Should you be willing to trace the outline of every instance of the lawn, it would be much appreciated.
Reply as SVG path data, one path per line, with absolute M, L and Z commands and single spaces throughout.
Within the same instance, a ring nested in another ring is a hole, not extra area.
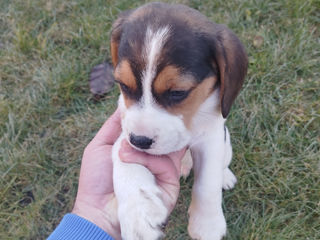
M 76 0 L 0 0 L 0 239 L 44 239 L 56 226 L 64 214 L 71 211 L 76 193 L 81 157 L 84 148 L 116 106 L 118 91 L 116 87 L 102 99 L 96 101 L 89 92 L 88 79 L 91 67 L 109 59 L 109 38 L 111 25 L 121 11 L 141 5 L 145 1 L 113 0 Z M 179 1 L 197 9 L 214 21 L 228 25 L 239 37 L 246 47 L 249 57 L 249 71 L 243 88 L 232 110 L 227 123 L 232 136 L 234 154 L 231 168 L 239 179 L 235 189 L 224 193 L 224 207 L 228 225 L 227 239 L 277 240 L 285 239 L 320 240 L 320 39 L 320 0 L 202 0 Z M 171 217 L 166 230 L 166 239 L 189 239 L 187 232 L 187 211 L 193 179 L 191 175 L 187 180 L 181 180 L 181 192 L 177 206 Z

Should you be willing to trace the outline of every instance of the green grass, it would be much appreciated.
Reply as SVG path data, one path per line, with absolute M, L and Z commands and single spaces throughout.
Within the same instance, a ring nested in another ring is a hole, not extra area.
M 109 58 L 109 40 L 110 26 L 120 11 L 141 5 L 144 1 L 102 0 L 93 1 L 89 0 L 68 1 L 62 0 L 1 0 L 0 6 L 0 239 L 44 239 L 56 226 L 63 215 L 71 210 L 76 192 L 81 157 L 84 148 L 107 117 L 115 108 L 118 91 L 115 87 L 112 92 L 99 102 L 92 100 L 88 85 L 88 73 L 93 66 Z M 245 84 L 228 120 L 228 124 L 232 137 L 234 155 L 231 167 L 239 179 L 235 189 L 224 193 L 224 207 L 228 225 L 228 239 L 280 239 L 320 239 L 320 75 L 319 71 L 320 55 L 320 0 L 272 0 L 188 1 L 179 1 L 197 9 L 214 21 L 228 25 L 240 38 L 247 48 L 250 65 Z M 170 219 L 166 239 L 189 239 L 187 233 L 187 211 L 192 183 L 192 176 L 182 183 L 181 192 L 178 204 Z

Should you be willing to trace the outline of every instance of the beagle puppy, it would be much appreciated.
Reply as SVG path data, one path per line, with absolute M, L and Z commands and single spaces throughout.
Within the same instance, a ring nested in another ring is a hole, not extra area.
M 229 133 L 225 123 L 231 107 L 243 83 L 247 70 L 248 61 L 245 49 L 236 35 L 225 26 L 213 23 L 199 12 L 184 5 L 160 3 L 149 3 L 136 9 L 122 13 L 113 25 L 111 37 L 111 54 L 114 67 L 114 76 L 120 87 L 121 93 L 118 103 L 122 113 L 122 133 L 113 148 L 112 156 L 114 164 L 113 176 L 115 193 L 118 205 L 117 214 L 120 223 L 122 239 L 129 240 L 154 240 L 163 237 L 161 227 L 168 217 L 168 211 L 164 205 L 154 177 L 145 167 L 137 164 L 128 164 L 121 161 L 119 155 L 120 144 L 123 139 L 127 140 L 133 148 L 152 154 L 165 154 L 176 151 L 188 146 L 191 151 L 194 173 L 194 181 L 191 204 L 189 208 L 189 220 L 188 231 L 192 239 L 209 240 L 221 239 L 226 233 L 226 223 L 222 208 L 222 189 L 231 189 L 236 182 L 236 178 L 228 167 L 232 156 L 232 151 Z M 188 173 L 190 165 L 183 165 L 184 173 Z

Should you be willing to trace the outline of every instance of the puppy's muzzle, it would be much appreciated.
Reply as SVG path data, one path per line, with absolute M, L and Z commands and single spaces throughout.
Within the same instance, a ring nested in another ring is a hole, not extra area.
M 151 146 L 153 142 L 153 140 L 145 136 L 138 136 L 132 133 L 130 134 L 130 138 L 129 140 L 131 144 L 138 148 L 143 149 L 149 149 Z

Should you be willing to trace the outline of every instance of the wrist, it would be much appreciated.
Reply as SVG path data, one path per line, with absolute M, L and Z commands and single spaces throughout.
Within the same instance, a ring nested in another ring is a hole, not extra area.
M 93 223 L 103 230 L 111 236 L 116 240 L 121 238 L 120 227 L 119 223 L 117 219 L 117 213 L 116 208 L 117 210 L 116 201 L 114 197 L 113 199 L 108 202 L 103 208 L 103 209 L 98 208 L 87 203 L 88 202 L 82 201 L 77 199 L 73 208 L 72 213 L 77 215 Z

